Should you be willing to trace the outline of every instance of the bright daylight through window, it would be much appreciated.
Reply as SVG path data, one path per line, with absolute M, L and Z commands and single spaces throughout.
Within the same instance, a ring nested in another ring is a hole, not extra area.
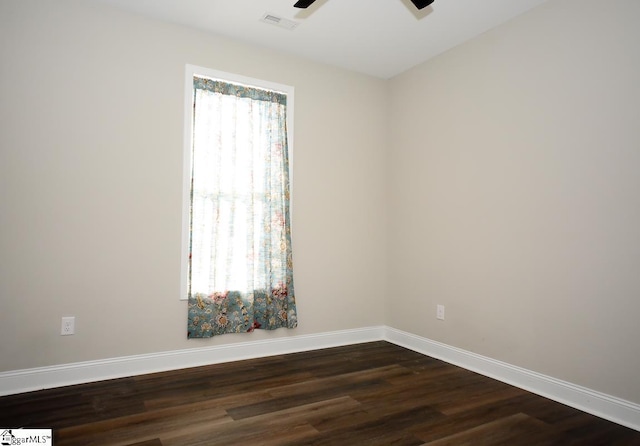
M 295 328 L 297 324 L 293 282 L 290 205 L 290 154 L 294 88 L 187 65 L 185 144 L 182 286 L 189 306 L 188 334 L 190 338 L 251 331 L 258 329 Z

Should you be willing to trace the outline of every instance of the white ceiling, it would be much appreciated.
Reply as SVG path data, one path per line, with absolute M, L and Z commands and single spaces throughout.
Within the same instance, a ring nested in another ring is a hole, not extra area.
M 204 30 L 246 42 L 284 51 L 310 59 L 386 79 L 392 77 L 492 28 L 546 1 L 539 0 L 437 0 L 430 6 L 419 12 L 409 0 L 318 0 L 306 10 L 292 7 L 296 0 L 93 0 L 151 17 Z M 297 22 L 298 26 L 292 31 L 260 21 L 266 13 Z

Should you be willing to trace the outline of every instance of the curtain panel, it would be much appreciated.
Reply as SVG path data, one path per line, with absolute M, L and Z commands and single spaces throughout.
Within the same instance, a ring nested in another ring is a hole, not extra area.
M 194 77 L 193 137 L 191 175 L 190 232 L 188 282 L 188 338 L 200 338 L 229 333 L 251 332 L 255 329 L 293 328 L 298 326 L 294 292 L 291 240 L 289 162 L 286 120 L 287 94 L 203 78 Z

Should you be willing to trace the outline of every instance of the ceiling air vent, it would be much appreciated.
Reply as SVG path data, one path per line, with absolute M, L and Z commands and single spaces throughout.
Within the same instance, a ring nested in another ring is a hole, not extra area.
M 286 29 L 291 30 L 295 29 L 298 25 L 298 23 L 290 20 L 288 20 L 270 13 L 265 13 L 261 19 L 262 22 L 270 24 Z

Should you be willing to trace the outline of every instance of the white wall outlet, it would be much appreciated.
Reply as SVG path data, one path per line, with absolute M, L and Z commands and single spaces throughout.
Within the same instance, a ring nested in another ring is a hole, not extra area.
M 443 305 L 437 305 L 436 314 L 437 319 L 442 320 L 446 319 L 445 318 L 445 306 Z
M 62 335 L 73 335 L 75 332 L 75 317 L 62 317 L 61 334 Z

